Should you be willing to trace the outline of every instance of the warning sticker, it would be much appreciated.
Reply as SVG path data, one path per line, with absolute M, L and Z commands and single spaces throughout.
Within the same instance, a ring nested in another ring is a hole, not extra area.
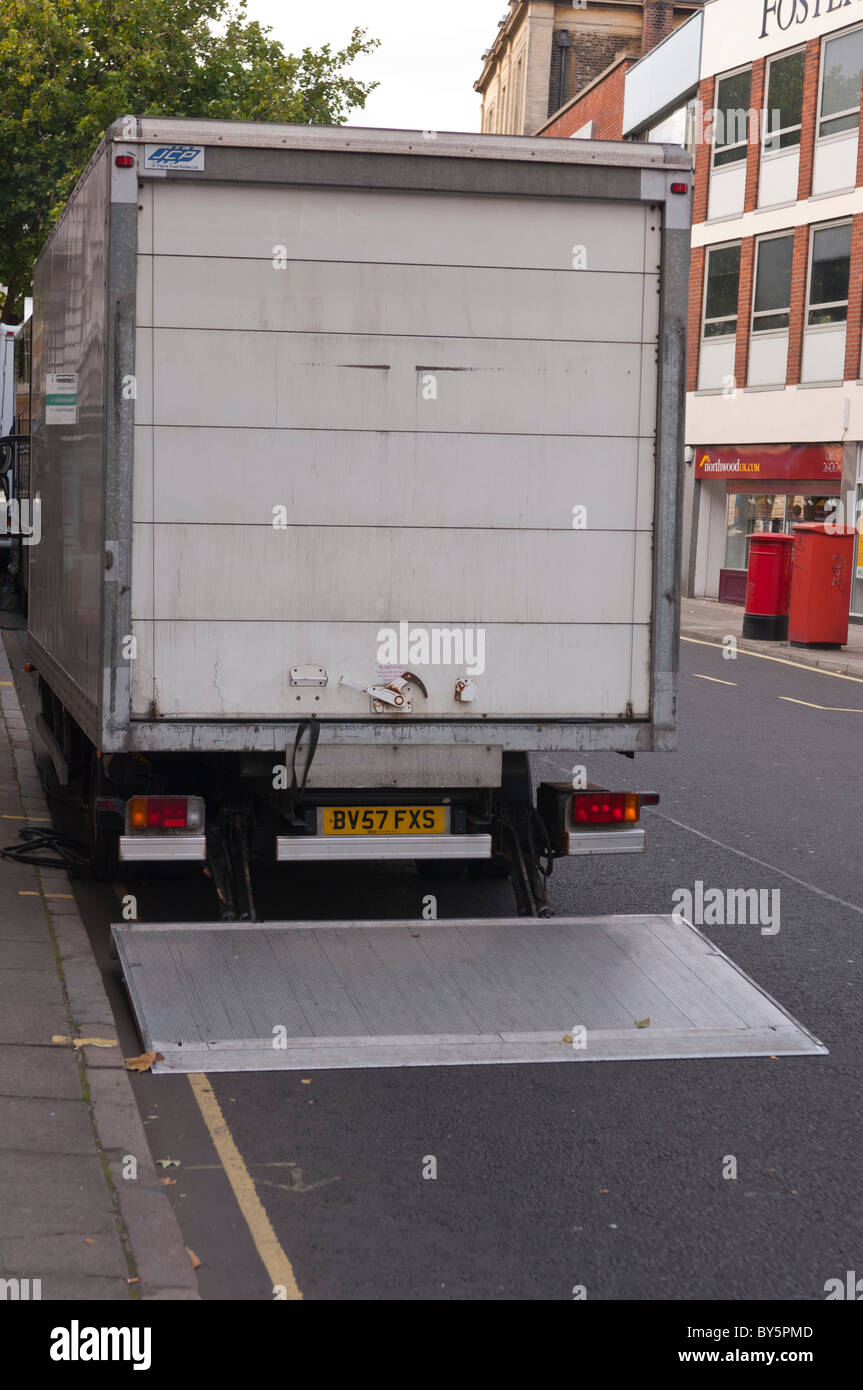
M 47 373 L 46 382 L 46 399 L 45 424 L 78 424 L 78 373 Z
M 404 665 L 393 663 L 384 663 L 378 662 L 375 667 L 374 676 L 374 684 L 387 684 L 395 679 L 401 677 L 405 669 Z

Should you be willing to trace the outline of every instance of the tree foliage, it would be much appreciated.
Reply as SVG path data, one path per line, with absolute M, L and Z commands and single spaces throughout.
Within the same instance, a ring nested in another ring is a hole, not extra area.
M 330 45 L 293 55 L 286 53 L 269 28 L 247 18 L 246 0 L 0 0 L 0 283 L 9 288 L 0 320 L 16 318 L 15 309 L 30 281 L 32 265 L 76 181 L 106 129 L 119 116 L 128 114 L 326 124 L 341 124 L 352 109 L 361 108 L 375 83 L 361 83 L 345 71 L 355 58 L 378 44 L 356 28 L 344 48 L 334 51 Z

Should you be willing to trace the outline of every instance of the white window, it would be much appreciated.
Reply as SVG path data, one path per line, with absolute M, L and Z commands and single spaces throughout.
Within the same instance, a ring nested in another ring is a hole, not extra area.
M 847 317 L 851 242 L 851 222 L 847 221 L 812 229 L 806 324 L 809 327 L 846 322 Z
M 736 334 L 740 255 L 740 242 L 733 244 L 710 248 L 707 253 L 702 338 L 732 337 Z
M 713 131 L 713 168 L 718 169 L 745 160 L 747 155 L 751 77 L 751 68 L 747 68 L 718 78 L 716 82 L 715 104 L 715 117 Z
M 863 28 L 858 28 L 825 41 L 822 47 L 818 135 L 821 139 L 858 128 L 861 84 L 863 76 Z
M 773 153 L 792 146 L 799 146 L 801 134 L 805 52 L 802 48 L 769 60 L 767 68 L 763 128 L 763 149 L 765 153 Z
M 779 235 L 761 238 L 756 245 L 756 264 L 752 319 L 752 333 L 760 333 L 789 328 L 790 314 L 791 279 L 794 237 L 792 232 Z

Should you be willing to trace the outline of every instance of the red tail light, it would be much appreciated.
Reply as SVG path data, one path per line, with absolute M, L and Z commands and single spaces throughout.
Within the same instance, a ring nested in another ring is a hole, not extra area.
M 639 817 L 639 798 L 633 794 L 605 792 L 577 792 L 573 798 L 573 819 L 575 824 L 606 824 L 638 821 Z
M 128 806 L 128 828 L 130 832 L 153 830 L 176 830 L 183 829 L 199 831 L 203 828 L 203 801 L 197 797 L 173 796 L 138 796 L 130 799 Z
M 623 792 L 610 792 L 602 790 L 587 790 L 574 793 L 572 803 L 573 821 L 575 825 L 632 823 L 639 822 L 641 804 L 656 805 L 659 801 L 658 794 L 639 794 Z

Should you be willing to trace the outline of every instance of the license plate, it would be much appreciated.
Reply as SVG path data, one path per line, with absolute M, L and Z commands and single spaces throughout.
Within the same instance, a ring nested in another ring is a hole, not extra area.
M 327 807 L 322 810 L 322 831 L 324 835 L 342 835 L 444 834 L 446 830 L 446 807 L 400 806 L 396 807 Z

